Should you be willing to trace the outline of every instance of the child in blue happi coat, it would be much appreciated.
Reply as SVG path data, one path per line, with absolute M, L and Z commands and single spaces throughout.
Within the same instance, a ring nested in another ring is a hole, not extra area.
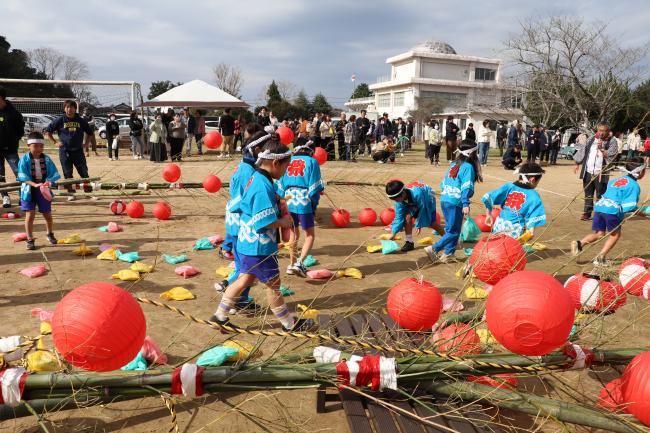
M 546 224 L 546 216 L 544 206 L 538 192 L 535 191 L 545 171 L 536 163 L 525 163 L 520 168 L 518 172 L 519 179 L 512 183 L 508 183 L 499 188 L 485 194 L 482 199 L 486 209 L 486 216 L 485 223 L 492 226 L 492 233 L 503 233 L 517 239 L 526 233 L 525 238 L 531 238 L 535 228 Z M 501 212 L 494 222 L 490 213 L 495 205 L 501 206 Z
M 463 140 L 457 154 L 456 160 L 452 162 L 441 184 L 441 209 L 444 214 L 446 234 L 432 246 L 425 249 L 431 257 L 445 263 L 453 259 L 463 223 L 463 217 L 470 214 L 470 199 L 474 193 L 474 185 L 476 181 L 482 182 L 480 166 L 477 156 L 477 144 L 471 140 Z
M 44 147 L 44 136 L 38 132 L 31 132 L 28 137 L 27 141 L 30 151 L 22 156 L 18 164 L 18 171 L 17 180 L 22 182 L 20 193 L 21 208 L 25 213 L 25 227 L 27 235 L 27 250 L 35 250 L 35 240 L 33 234 L 33 229 L 36 207 L 45 219 L 48 241 L 53 245 L 57 245 L 57 240 L 53 232 L 53 222 L 51 210 L 51 199 L 52 194 L 50 186 L 60 179 L 58 171 L 51 158 L 43 153 Z M 42 193 L 41 187 L 45 189 Z
M 624 167 L 618 168 L 627 174 L 609 181 L 606 191 L 595 205 L 592 226 L 593 233 L 589 234 L 580 240 L 572 241 L 571 248 L 573 255 L 578 256 L 582 251 L 584 246 L 594 242 L 605 236 L 609 231 L 609 237 L 605 242 L 600 252 L 593 261 L 595 265 L 607 265 L 607 255 L 616 244 L 621 236 L 621 225 L 626 213 L 637 211 L 640 192 L 638 181 L 644 177 L 646 168 L 642 158 L 631 158 Z
M 429 227 L 444 235 L 445 231 L 443 227 L 436 221 L 436 205 L 435 192 L 430 186 L 420 182 L 415 182 L 405 185 L 401 180 L 391 180 L 386 185 L 386 192 L 388 197 L 395 202 L 395 217 L 392 223 L 391 228 L 392 234 L 390 239 L 394 239 L 399 232 L 404 230 L 406 240 L 400 251 L 407 252 L 414 249 L 414 243 L 412 233 L 414 225 L 418 235 L 422 228 Z M 411 221 L 415 217 L 415 224 Z
M 284 176 L 276 183 L 278 194 L 286 199 L 286 203 L 294 224 L 290 240 L 290 263 L 287 268 L 286 273 L 290 275 L 298 275 L 304 278 L 307 274 L 307 270 L 303 263 L 315 241 L 315 214 L 320 198 L 320 194 L 324 189 L 324 184 L 321 177 L 320 167 L 317 161 L 312 157 L 313 149 L 309 143 L 294 147 L 294 154 Z M 296 261 L 297 244 L 300 234 L 300 226 L 305 232 L 305 240 L 300 255 Z
M 228 314 L 245 288 L 250 286 L 258 279 L 267 286 L 267 299 L 272 312 L 278 319 L 285 330 L 307 330 L 314 326 L 313 320 L 295 319 L 289 312 L 280 291 L 279 267 L 277 258 L 278 246 L 278 228 L 292 228 L 293 222 L 290 215 L 281 216 L 274 180 L 280 179 L 284 175 L 291 159 L 291 151 L 279 142 L 279 137 L 274 133 L 267 134 L 263 152 L 259 152 L 256 164 L 256 170 L 245 186 L 240 202 L 232 207 L 231 211 L 240 214 L 239 223 L 240 227 L 237 245 L 237 252 L 239 256 L 240 274 L 236 281 L 228 286 L 215 313 L 210 320 L 220 324 L 228 323 Z
M 222 245 L 222 255 L 227 258 L 229 253 L 235 263 L 235 269 L 228 278 L 214 284 L 216 291 L 223 292 L 228 285 L 236 280 L 239 275 L 240 261 L 237 252 L 237 240 L 239 232 L 239 214 L 230 210 L 241 201 L 241 196 L 248 181 L 255 172 L 255 162 L 258 154 L 268 138 L 267 132 L 261 130 L 261 128 L 258 124 L 252 123 L 253 127 L 247 129 L 247 134 L 251 134 L 248 138 L 242 153 L 243 157 L 241 162 L 233 174 L 230 179 L 230 194 L 231 198 L 226 205 L 226 213 L 225 217 L 226 225 L 226 238 Z M 253 300 L 249 298 L 250 287 L 247 287 L 242 293 L 240 298 L 234 306 L 238 309 L 247 309 L 254 310 L 258 307 Z

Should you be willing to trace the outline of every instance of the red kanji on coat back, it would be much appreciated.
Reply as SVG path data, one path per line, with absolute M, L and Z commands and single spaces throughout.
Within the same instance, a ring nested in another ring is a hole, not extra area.
M 525 202 L 526 200 L 526 196 L 524 193 L 517 191 L 512 191 L 508 196 L 503 206 L 519 211 Z
M 287 169 L 287 175 L 296 177 L 297 176 L 304 176 L 304 172 L 306 164 L 304 160 L 300 159 L 295 159 L 290 162 L 290 163 Z

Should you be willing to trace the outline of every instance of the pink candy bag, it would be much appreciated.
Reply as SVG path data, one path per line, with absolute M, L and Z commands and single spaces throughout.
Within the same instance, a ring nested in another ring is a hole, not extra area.
M 122 231 L 122 227 L 118 224 L 115 222 L 109 222 L 107 225 L 107 231 L 111 233 L 118 232 Z
M 167 364 L 168 360 L 166 355 L 162 351 L 156 344 L 150 336 L 146 336 L 143 343 L 142 347 L 140 351 L 146 360 L 151 364 Z
M 14 243 L 27 240 L 28 236 L 27 237 L 27 233 L 14 233 L 16 234 L 12 235 L 12 240 Z
M 38 265 L 26 268 L 21 270 L 20 273 L 26 276 L 31 278 L 35 278 L 41 276 L 46 273 L 46 269 L 45 265 L 40 264 L 42 265 Z
M 224 239 L 225 238 L 221 235 L 217 234 L 218 235 L 215 235 L 208 237 L 208 239 L 215 247 L 218 243 L 219 244 L 223 243 Z
M 38 317 L 40 321 L 45 322 L 51 323 L 54 313 L 53 311 L 50 311 L 39 308 L 33 308 L 31 311 L 31 316 L 34 317 Z
M 47 201 L 51 202 L 53 199 L 49 181 L 44 183 L 40 184 L 39 189 L 41 194 Z
M 312 279 L 326 279 L 331 278 L 334 274 L 333 272 L 327 269 L 320 269 L 316 270 L 311 270 L 307 272 L 307 276 Z
M 175 272 L 176 274 L 184 277 L 185 278 L 191 277 L 199 273 L 200 271 L 196 268 L 194 266 L 188 265 L 184 265 L 175 268 Z

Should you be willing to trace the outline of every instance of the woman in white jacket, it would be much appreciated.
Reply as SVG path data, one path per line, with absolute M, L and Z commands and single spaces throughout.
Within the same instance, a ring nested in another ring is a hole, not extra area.
M 162 120 L 162 114 L 156 114 L 154 123 L 151 125 L 150 130 L 151 135 L 149 140 L 151 148 L 150 155 L 150 160 L 154 162 L 164 162 L 167 158 L 166 145 L 167 133 L 167 129 Z
M 486 166 L 489 151 L 490 141 L 492 135 L 492 131 L 489 126 L 489 120 L 484 120 L 481 125 L 479 129 L 478 139 L 479 155 L 479 161 L 482 166 Z

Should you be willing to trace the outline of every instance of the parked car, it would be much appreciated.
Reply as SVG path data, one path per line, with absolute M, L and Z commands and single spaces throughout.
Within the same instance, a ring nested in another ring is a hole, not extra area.
M 205 127 L 206 133 L 212 132 L 213 131 L 220 131 L 219 124 L 220 126 L 220 121 L 216 120 L 208 120 L 210 121 L 205 121 Z
M 117 118 L 116 121 L 118 123 L 120 132 L 120 137 L 128 137 L 130 132 L 129 123 L 130 117 L 123 117 L 121 118 Z M 106 125 L 104 124 L 98 128 L 98 134 L 102 139 L 106 139 Z M 148 133 L 149 129 L 145 122 L 144 127 L 145 132 Z
M 29 132 L 40 132 L 42 133 L 45 128 L 51 123 L 50 119 L 42 115 L 38 114 L 23 114 L 23 118 L 26 125 L 29 125 Z

